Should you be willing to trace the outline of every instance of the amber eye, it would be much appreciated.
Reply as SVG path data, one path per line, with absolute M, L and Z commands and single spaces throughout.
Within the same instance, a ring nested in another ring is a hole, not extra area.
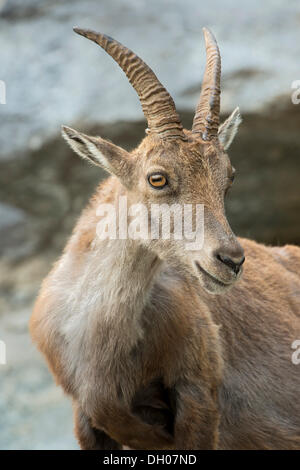
M 225 196 L 228 192 L 228 191 L 232 185 L 234 181 L 235 177 L 235 171 L 233 171 L 231 175 L 228 178 L 228 185 L 225 191 Z
M 165 176 L 162 174 L 153 174 L 148 177 L 149 184 L 156 189 L 162 189 L 167 184 L 167 180 Z

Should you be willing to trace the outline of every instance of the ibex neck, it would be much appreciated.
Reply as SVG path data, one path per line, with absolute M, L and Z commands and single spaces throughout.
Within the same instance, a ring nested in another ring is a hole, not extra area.
M 97 273 L 98 289 L 101 293 L 100 303 L 101 313 L 110 324 L 110 319 L 114 327 L 119 323 L 128 329 L 131 325 L 133 328 L 138 329 L 142 312 L 149 296 L 153 282 L 161 264 L 160 259 L 152 252 L 143 245 L 141 241 L 131 239 L 128 235 L 126 239 L 120 239 L 120 233 L 123 233 L 119 226 L 122 218 L 119 217 L 120 205 L 120 198 L 124 198 L 124 190 L 118 186 L 110 193 L 109 200 L 102 197 L 92 209 L 99 215 L 99 206 L 104 198 L 104 203 L 112 204 L 115 210 L 116 215 L 116 239 L 112 239 L 108 238 L 104 239 L 99 238 L 98 225 L 95 235 L 93 246 L 94 253 L 93 258 L 95 265 L 94 273 Z M 99 224 L 99 216 L 97 220 Z
M 161 262 L 158 257 L 139 242 L 131 239 L 100 239 L 96 229 L 99 218 L 97 211 L 99 204 L 117 204 L 114 185 L 108 181 L 106 185 L 99 188 L 98 197 L 94 199 L 91 205 L 81 219 L 56 270 L 60 275 L 62 292 L 68 292 L 69 315 L 70 321 L 64 318 L 64 328 L 74 332 L 78 330 L 80 324 L 83 332 L 93 334 L 100 331 L 110 339 L 114 334 L 120 344 L 130 346 L 140 338 L 143 333 L 141 325 L 141 319 L 145 304 L 147 303 L 153 282 L 160 268 Z
M 98 278 L 99 283 L 98 288 L 100 293 L 99 300 L 99 306 L 100 316 L 96 315 L 97 321 L 106 324 L 111 335 L 113 330 L 121 332 L 119 341 L 124 340 L 124 344 L 130 346 L 143 336 L 142 323 L 142 313 L 149 297 L 155 276 L 159 269 L 161 262 L 156 256 L 135 242 L 128 240 L 112 240 L 110 241 L 102 241 L 99 245 L 99 259 L 101 258 L 99 269 Z
M 100 248 L 104 263 L 101 279 L 105 280 L 104 289 L 110 295 L 116 294 L 115 303 L 118 309 L 120 304 L 133 305 L 140 300 L 144 301 L 144 299 L 151 286 L 155 274 L 161 262 L 156 255 L 132 240 L 112 240 L 108 241 L 103 241 L 99 247 Z

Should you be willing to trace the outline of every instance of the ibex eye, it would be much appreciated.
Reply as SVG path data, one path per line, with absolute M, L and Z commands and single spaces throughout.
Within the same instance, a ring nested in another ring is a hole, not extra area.
M 234 181 L 235 177 L 235 171 L 234 168 L 230 176 L 228 176 L 228 181 L 227 188 L 225 190 L 225 196 L 226 196 L 228 192 Z
M 161 189 L 165 186 L 167 185 L 167 181 L 166 177 L 162 174 L 153 174 L 148 177 L 149 184 L 156 189 Z

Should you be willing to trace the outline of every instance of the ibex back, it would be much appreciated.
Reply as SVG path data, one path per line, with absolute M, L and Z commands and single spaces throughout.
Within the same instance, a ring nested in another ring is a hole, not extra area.
M 211 32 L 204 30 L 207 54 L 207 63 L 199 102 L 191 131 L 184 130 L 171 97 L 149 67 L 131 51 L 110 37 L 90 31 L 76 29 L 75 31 L 97 43 L 118 62 L 138 94 L 148 123 L 147 135 L 138 147 L 130 153 L 99 137 L 92 137 L 63 126 L 63 137 L 80 156 L 107 170 L 112 176 L 100 186 L 79 220 L 62 256 L 44 282 L 31 319 L 31 334 L 47 360 L 57 382 L 73 398 L 76 434 L 82 449 L 117 449 L 124 445 L 139 449 L 258 449 L 300 448 L 300 369 L 292 361 L 292 342 L 300 338 L 300 280 L 300 249 L 292 246 L 270 248 L 248 240 L 236 240 L 225 216 L 224 199 L 235 175 L 226 152 L 241 122 L 238 107 L 223 124 L 219 124 L 221 60 L 217 44 Z M 118 228 L 122 214 L 118 212 L 120 198 L 126 196 L 129 208 L 140 202 L 148 213 L 153 205 L 204 206 L 204 241 L 199 249 L 186 250 L 187 237 L 121 237 L 114 239 L 97 236 L 97 209 L 100 204 L 110 204 L 118 215 L 116 222 Z

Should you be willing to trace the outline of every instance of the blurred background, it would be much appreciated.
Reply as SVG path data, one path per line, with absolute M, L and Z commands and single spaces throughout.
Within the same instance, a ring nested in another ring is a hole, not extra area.
M 80 212 L 105 174 L 81 161 L 66 145 L 60 135 L 61 123 L 85 132 L 97 134 L 131 150 L 144 137 L 145 123 L 138 99 L 120 68 L 96 45 L 73 33 L 72 26 L 87 27 L 109 34 L 133 49 L 152 67 L 174 98 L 185 125 L 190 127 L 205 65 L 205 54 L 202 26 L 210 27 L 218 39 L 223 61 L 222 88 L 222 110 L 223 118 L 239 104 L 244 121 L 230 152 L 238 176 L 228 199 L 228 216 L 235 233 L 269 244 L 300 243 L 300 132 L 300 105 L 291 104 L 292 83 L 300 78 L 300 3 L 296 0 L 249 0 L 241 2 L 237 0 L 163 0 L 0 0 L 1 79 L 6 84 L 6 104 L 0 104 L 1 123 L 0 146 L 0 340 L 5 341 L 7 349 L 7 365 L 0 365 L 0 449 L 77 449 L 74 437 L 70 402 L 55 385 L 42 359 L 33 346 L 28 334 L 28 321 L 41 281 L 61 251 Z

